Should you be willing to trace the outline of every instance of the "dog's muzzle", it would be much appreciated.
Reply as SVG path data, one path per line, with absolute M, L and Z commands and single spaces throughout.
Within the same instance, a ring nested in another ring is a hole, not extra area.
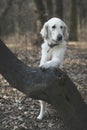
M 52 43 L 50 45 L 48 42 L 48 46 L 50 46 L 52 48 L 58 45 L 60 45 L 61 42 L 63 38 L 64 37 L 60 34 L 59 33 L 56 40 L 52 40 Z
M 61 41 L 63 37 L 60 33 L 57 37 L 57 41 Z

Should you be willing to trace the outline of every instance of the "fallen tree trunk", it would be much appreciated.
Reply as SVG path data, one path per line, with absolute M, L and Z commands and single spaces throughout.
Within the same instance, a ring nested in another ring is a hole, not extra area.
M 66 129 L 64 130 L 87 130 L 87 106 L 84 102 L 77 89 L 75 85 L 65 73 L 59 69 L 57 70 L 50 70 L 42 71 L 38 68 L 32 68 L 28 66 L 27 66 L 14 55 L 5 45 L 1 40 L 0 43 L 0 72 L 9 83 L 15 88 L 16 88 L 30 97 L 37 99 L 43 100 L 49 103 L 55 108 L 62 118 L 66 126 Z

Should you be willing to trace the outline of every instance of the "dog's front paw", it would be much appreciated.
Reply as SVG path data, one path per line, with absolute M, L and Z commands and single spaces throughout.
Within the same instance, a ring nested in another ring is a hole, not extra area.
M 45 64 L 41 64 L 43 65 L 39 65 L 39 68 L 44 71 L 45 70 L 47 69 L 47 65 Z

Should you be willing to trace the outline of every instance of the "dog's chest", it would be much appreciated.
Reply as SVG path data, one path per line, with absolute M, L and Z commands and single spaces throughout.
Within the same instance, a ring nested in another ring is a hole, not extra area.
M 47 51 L 47 59 L 50 60 L 51 60 L 56 50 L 57 50 L 57 54 L 59 49 L 55 47 L 52 48 L 49 48 Z
M 52 60 L 53 57 L 56 57 L 60 59 L 63 54 L 64 53 L 61 54 L 62 51 L 63 53 L 65 49 L 64 50 L 65 46 L 64 45 L 60 45 L 52 47 L 49 47 L 47 43 L 43 43 L 45 44 L 42 44 L 42 49 L 43 57 L 45 57 L 47 61 Z
M 48 49 L 46 53 L 47 53 L 47 59 L 50 60 L 52 59 L 52 50 L 50 49 Z

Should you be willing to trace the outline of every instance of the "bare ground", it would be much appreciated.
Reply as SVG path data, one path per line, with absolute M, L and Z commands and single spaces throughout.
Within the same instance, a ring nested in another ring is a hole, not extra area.
M 63 122 L 61 118 L 61 117 L 56 116 L 56 112 L 48 103 L 47 106 L 47 111 L 45 116 L 43 120 L 42 121 L 38 121 L 37 118 L 36 118 L 39 112 L 39 105 L 38 101 L 32 99 L 28 97 L 22 93 L 15 89 L 11 88 L 11 87 L 4 78 L 0 75 L 0 117 L 0 130 L 56 130 L 56 128 L 60 128 L 63 126 Z M 65 60 L 65 64 L 64 71 L 66 71 L 75 84 L 76 84 L 77 88 L 80 92 L 86 103 L 87 103 L 87 45 L 82 43 L 70 43 L 68 47 L 66 56 Z M 30 66 L 34 67 L 39 65 L 40 58 L 40 54 L 39 52 L 40 48 L 36 49 L 34 46 L 34 49 L 26 48 L 22 46 L 23 47 L 14 47 L 10 45 L 9 46 L 14 53 L 15 50 L 16 55 L 22 60 Z

